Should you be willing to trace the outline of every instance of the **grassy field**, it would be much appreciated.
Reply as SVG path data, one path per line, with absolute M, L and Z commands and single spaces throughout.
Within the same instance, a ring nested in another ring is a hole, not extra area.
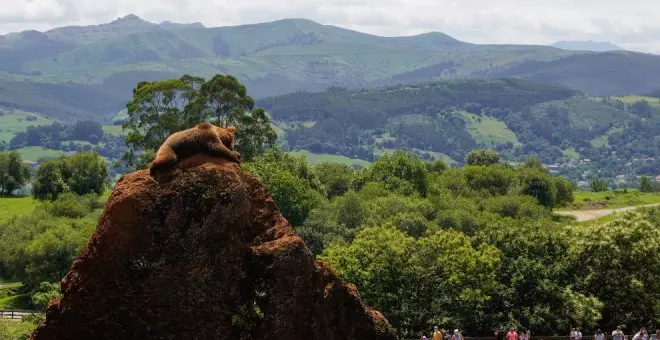
M 351 166 L 357 166 L 361 167 L 370 163 L 364 160 L 351 158 L 339 155 L 321 154 L 317 154 L 304 150 L 302 151 L 296 151 L 290 153 L 297 155 L 305 155 L 311 164 L 317 164 L 325 162 L 329 162 L 345 164 Z
M 601 136 L 600 136 L 591 140 L 590 143 L 593 147 L 605 147 L 609 146 L 608 137 L 607 135 L 603 135 Z
M 644 100 L 648 102 L 653 106 L 658 107 L 660 107 L 660 99 L 652 97 L 636 95 L 624 95 L 626 96 L 614 97 L 612 98 L 615 99 L 620 100 L 623 102 L 629 104 L 635 103 L 635 102 Z
M 126 135 L 127 133 L 123 131 L 122 130 L 122 126 L 120 125 L 103 125 L 102 127 L 105 134 L 120 136 Z
M 26 147 L 14 150 L 20 153 L 22 160 L 27 160 L 36 161 L 41 158 L 47 157 L 51 158 L 55 158 L 65 154 L 65 151 L 58 150 L 46 149 L 42 147 Z
M 562 154 L 563 153 L 565 157 L 572 159 L 577 159 L 581 156 L 580 155 L 574 148 L 570 148 L 568 149 L 562 150 Z
M 0 198 L 0 223 L 8 221 L 11 217 L 24 214 L 29 213 L 38 205 L 38 201 L 29 196 L 23 197 L 12 197 L 8 198 L 4 197 Z
M 470 135 L 479 143 L 484 146 L 491 146 L 494 144 L 503 144 L 509 142 L 513 143 L 515 145 L 520 145 L 514 132 L 510 130 L 505 123 L 495 118 L 487 116 L 481 116 L 463 111 L 459 113 L 465 118 Z
M 21 322 L 12 321 L 4 319 L 0 319 L 0 339 L 27 339 L 36 327 L 35 323 L 25 321 Z
M 0 309 L 26 309 L 29 305 L 29 297 L 26 295 L 16 294 L 16 290 L 22 286 L 22 284 L 17 282 L 11 283 L 0 283 Z
M 53 121 L 38 114 L 17 110 L 8 110 L 0 109 L 0 141 L 7 141 L 7 142 L 13 138 L 14 134 L 18 132 L 22 132 L 26 130 L 28 126 L 45 125 L 51 124 Z M 34 117 L 33 120 L 28 120 L 27 117 Z
M 634 190 L 629 190 L 625 192 L 621 190 L 616 191 L 600 192 L 588 192 L 576 191 L 574 194 L 574 204 L 570 206 L 559 210 L 568 210 L 583 209 L 586 203 L 593 202 L 603 205 L 605 209 L 652 204 L 660 203 L 660 193 L 644 193 Z

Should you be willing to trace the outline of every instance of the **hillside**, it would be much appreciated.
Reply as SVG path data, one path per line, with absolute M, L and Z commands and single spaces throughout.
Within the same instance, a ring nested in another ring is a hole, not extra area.
M 131 14 L 106 24 L 57 28 L 46 32 L 28 31 L 0 36 L 0 107 L 36 112 L 57 120 L 108 119 L 124 106 L 136 82 L 177 77 L 184 73 L 208 76 L 218 73 L 235 75 L 258 98 L 300 91 L 321 91 L 333 86 L 357 88 L 464 78 L 522 77 L 545 83 L 567 85 L 591 95 L 609 95 L 635 93 L 648 93 L 660 87 L 660 57 L 632 52 L 614 52 L 600 53 L 564 50 L 546 46 L 514 45 L 480 45 L 463 42 L 438 32 L 402 37 L 382 37 L 322 24 L 303 19 L 288 19 L 249 25 L 209 28 L 199 24 L 151 23 Z
M 567 50 L 582 51 L 589 51 L 600 52 L 613 51 L 624 50 L 624 48 L 610 42 L 605 41 L 601 42 L 594 41 L 588 40 L 590 41 L 559 41 L 550 45 L 550 46 L 558 48 Z
M 497 150 L 510 160 L 522 160 L 531 153 L 537 154 L 545 164 L 570 162 L 574 159 L 589 158 L 595 165 L 612 172 L 620 171 L 632 159 L 653 159 L 660 151 L 660 145 L 654 135 L 660 134 L 660 109 L 657 98 L 643 97 L 623 97 L 599 98 L 589 97 L 567 87 L 541 84 L 524 80 L 507 78 L 492 80 L 459 80 L 361 90 L 334 88 L 318 93 L 301 92 L 259 100 L 258 104 L 268 110 L 278 125 L 284 127 L 282 139 L 290 150 L 307 150 L 314 153 L 343 155 L 349 157 L 371 160 L 381 152 L 398 148 L 408 149 L 425 158 L 435 158 L 439 155 L 445 155 L 456 161 L 462 161 L 466 153 L 475 148 L 485 147 Z M 660 164 L 646 163 L 634 165 L 645 172 L 655 174 Z

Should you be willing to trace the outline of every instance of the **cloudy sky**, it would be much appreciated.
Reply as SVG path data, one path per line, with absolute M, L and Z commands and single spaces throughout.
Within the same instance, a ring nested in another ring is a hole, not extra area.
M 581 40 L 610 41 L 629 49 L 660 54 L 660 2 L 656 0 L 409 0 L 218 0 L 3 0 L 0 9 L 0 33 L 32 29 L 42 30 L 65 25 L 84 25 L 102 23 L 133 13 L 149 21 L 200 22 L 207 26 L 223 26 L 270 21 L 285 18 L 305 18 L 324 23 L 381 35 L 409 35 L 432 31 L 444 32 L 464 41 L 479 43 L 503 43 L 546 44 L 561 40 Z

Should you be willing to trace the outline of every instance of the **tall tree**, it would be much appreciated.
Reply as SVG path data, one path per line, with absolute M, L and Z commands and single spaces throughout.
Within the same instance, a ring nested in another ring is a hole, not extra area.
M 44 162 L 38 167 L 36 177 L 33 183 L 32 193 L 35 198 L 42 200 L 54 200 L 61 194 L 65 192 L 71 192 L 80 195 L 84 195 L 90 193 L 102 194 L 106 187 L 108 180 L 108 169 L 106 161 L 96 153 L 82 152 L 69 157 L 64 156 L 58 159 L 50 160 Z
M 640 179 L 638 186 L 639 191 L 644 192 L 652 192 L 654 191 L 654 187 L 650 179 L 646 176 L 642 176 Z
M 598 179 L 593 179 L 590 185 L 592 191 L 595 192 L 603 192 L 608 190 L 608 186 L 606 182 L 602 180 Z
M 498 152 L 490 150 L 482 149 L 483 150 L 478 150 L 470 152 L 466 157 L 466 164 L 471 165 L 475 165 L 486 166 L 495 164 L 499 163 L 500 159 L 500 155 Z
M 133 97 L 127 105 L 128 119 L 123 125 L 123 129 L 128 131 L 126 142 L 129 149 L 122 157 L 129 166 L 137 168 L 145 166 L 151 159 L 154 153 L 170 134 L 192 127 L 197 124 L 206 121 L 222 127 L 235 126 L 237 130 L 235 136 L 236 150 L 242 154 L 242 159 L 247 161 L 260 153 L 266 148 L 275 144 L 277 136 L 270 125 L 270 121 L 263 109 L 254 109 L 254 101 L 247 93 L 246 88 L 231 75 L 217 75 L 208 81 L 199 77 L 185 75 L 180 78 L 153 82 L 139 82 L 133 92 Z
M 31 175 L 29 167 L 23 163 L 19 154 L 15 152 L 0 152 L 0 196 L 10 195 L 13 191 L 22 187 L 27 183 Z

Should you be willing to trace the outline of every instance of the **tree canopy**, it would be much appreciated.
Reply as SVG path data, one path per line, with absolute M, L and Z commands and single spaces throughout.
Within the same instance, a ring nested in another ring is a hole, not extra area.
M 254 101 L 247 93 L 246 88 L 231 75 L 216 75 L 208 81 L 199 77 L 185 75 L 180 78 L 151 82 L 144 81 L 137 84 L 133 92 L 133 97 L 127 105 L 128 120 L 121 126 L 128 132 L 126 139 L 128 150 L 123 156 L 124 161 L 131 167 L 142 167 L 149 161 L 153 154 L 170 134 L 190 128 L 201 122 L 208 122 L 221 127 L 235 126 L 237 130 L 235 136 L 235 147 L 242 155 L 243 160 L 249 160 L 274 144 L 278 137 L 270 125 L 270 120 L 263 109 L 254 108 Z
M 108 183 L 108 166 L 107 161 L 95 153 L 87 152 L 83 152 L 70 156 L 64 156 L 57 159 L 48 160 L 40 164 L 37 170 L 32 189 L 32 195 L 36 198 L 42 200 L 46 199 L 51 200 L 56 199 L 61 193 L 70 192 L 80 195 L 84 195 L 90 193 L 102 194 Z
M 23 187 L 29 181 L 31 174 L 29 167 L 23 163 L 20 155 L 16 152 L 0 152 L 0 196 L 11 195 L 14 191 Z

